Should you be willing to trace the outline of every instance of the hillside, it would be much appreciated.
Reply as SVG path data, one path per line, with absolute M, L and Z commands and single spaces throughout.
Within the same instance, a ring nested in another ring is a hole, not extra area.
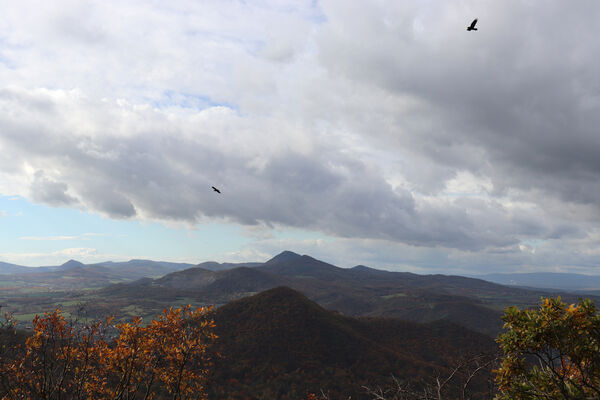
M 137 304 L 149 314 L 164 307 L 164 303 L 178 304 L 179 299 L 196 304 L 222 304 L 278 286 L 285 285 L 301 292 L 324 307 L 353 316 L 382 316 L 399 318 L 420 322 L 429 322 L 446 319 L 494 337 L 501 328 L 500 311 L 483 304 L 478 296 L 478 291 L 488 295 L 492 292 L 498 296 L 506 296 L 506 287 L 466 278 L 434 276 L 430 277 L 406 273 L 397 273 L 361 268 L 343 269 L 307 256 L 301 256 L 291 252 L 285 252 L 261 265 L 253 267 L 240 267 L 219 271 L 211 271 L 197 267 L 175 272 L 158 279 L 144 279 L 134 282 L 109 286 L 99 292 L 101 298 L 119 304 Z M 479 289 L 474 289 L 480 283 Z
M 144 278 L 134 282 L 109 286 L 99 291 L 100 295 L 116 298 L 130 298 L 135 293 L 142 298 L 169 300 L 179 297 L 187 297 L 192 298 L 199 302 L 214 304 L 223 303 L 283 284 L 287 281 L 273 274 L 266 273 L 255 268 L 241 267 L 219 271 L 212 271 L 197 267 L 168 274 L 163 277 L 155 279 Z
M 35 274 L 35 296 L 22 295 L 12 289 L 11 284 L 18 288 L 19 282 L 3 282 L 5 288 L 0 294 L 0 301 L 18 314 L 30 315 L 60 306 L 70 312 L 84 304 L 87 312 L 100 318 L 109 313 L 125 319 L 137 315 L 149 318 L 167 306 L 186 304 L 201 305 L 219 305 L 275 287 L 284 285 L 300 292 L 327 309 L 337 311 L 349 316 L 390 317 L 424 323 L 447 320 L 496 338 L 502 327 L 501 316 L 505 307 L 512 305 L 523 307 L 535 306 L 542 296 L 561 295 L 567 302 L 575 302 L 579 296 L 575 294 L 526 289 L 501 285 L 479 279 L 444 275 L 418 275 L 413 273 L 382 271 L 363 266 L 341 268 L 308 256 L 285 251 L 264 263 L 224 264 L 209 262 L 195 266 L 134 260 L 124 263 L 106 263 L 62 269 L 55 271 Z M 170 269 L 170 273 L 160 277 L 148 277 L 132 281 L 134 274 L 155 272 L 161 269 Z M 99 288 L 99 290 L 81 292 L 72 290 L 75 284 L 82 288 Z M 62 288 L 63 293 L 52 292 L 53 288 Z
M 37 290 L 73 290 L 105 287 L 109 285 L 121 282 L 128 282 L 145 277 L 159 277 L 172 272 L 189 268 L 193 266 L 193 264 L 161 262 L 146 260 L 132 260 L 125 262 L 106 262 L 87 265 L 75 260 L 70 260 L 59 266 L 27 267 L 4 263 L 0 263 L 0 280 L 5 288 Z
M 0 274 L 5 274 L 9 275 L 12 274 L 29 273 L 32 268 L 4 262 L 0 262 Z
M 211 387 L 215 398 L 299 399 L 309 391 L 318 392 L 322 389 L 336 398 L 364 399 L 363 385 L 377 385 L 388 381 L 391 374 L 416 381 L 431 376 L 434 370 L 442 371 L 456 361 L 456 357 L 467 348 L 474 353 L 496 350 L 496 346 L 492 339 L 452 324 L 422 325 L 405 321 L 384 319 L 355 319 L 327 311 L 298 292 L 286 287 L 278 287 L 250 297 L 232 302 L 217 309 L 214 315 L 219 339 L 216 349 L 222 356 L 216 360 Z
M 505 286 L 478 279 L 443 275 L 419 275 L 410 273 L 382 271 L 362 266 L 351 268 L 340 268 L 308 256 L 285 251 L 263 264 L 213 271 L 198 267 L 177 271 L 155 279 L 142 279 L 134 282 L 112 285 L 84 296 L 99 314 L 126 308 L 124 316 L 131 315 L 134 311 L 148 317 L 169 305 L 192 304 L 199 305 L 214 304 L 219 305 L 278 286 L 284 285 L 300 292 L 327 309 L 337 311 L 349 316 L 388 317 L 426 323 L 442 320 L 447 320 L 494 337 L 500 332 L 502 325 L 501 316 L 505 307 L 510 305 L 535 306 L 541 297 L 552 293 Z M 567 301 L 577 301 L 576 295 L 562 294 Z
M 177 263 L 161 261 L 157 261 L 138 259 L 133 259 L 125 262 L 106 262 L 90 265 L 90 267 L 101 266 L 108 268 L 115 273 L 117 273 L 121 278 L 130 280 L 145 277 L 159 277 L 169 273 L 190 268 L 195 265 L 188 263 Z
M 220 263 L 212 261 L 207 261 L 196 265 L 196 267 L 208 270 L 215 271 L 219 271 L 236 268 L 241 267 L 254 267 L 259 266 L 264 264 L 258 262 L 238 263 Z

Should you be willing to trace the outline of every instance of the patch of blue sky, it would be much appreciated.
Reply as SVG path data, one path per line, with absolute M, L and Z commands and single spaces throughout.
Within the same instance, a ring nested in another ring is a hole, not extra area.
M 161 97 L 151 102 L 152 106 L 161 109 L 171 107 L 176 107 L 200 110 L 212 107 L 225 107 L 240 112 L 238 105 L 226 102 L 219 102 L 214 100 L 208 96 L 204 95 L 186 93 L 169 90 L 163 92 Z
M 317 24 L 325 24 L 328 20 L 325 14 L 321 8 L 319 4 L 319 0 L 312 0 L 311 5 L 311 12 L 307 17 L 308 20 Z
M 546 242 L 546 240 L 537 238 L 532 238 L 534 239 L 526 239 L 521 241 L 521 244 L 525 245 L 532 248 L 536 248 L 542 245 Z
M 16 69 L 16 65 L 13 60 L 10 59 L 3 50 L 8 50 L 9 52 L 19 48 L 21 46 L 15 46 L 10 44 L 5 40 L 1 38 L 0 39 L 0 64 L 11 70 L 15 70 Z
M 290 14 L 297 14 L 301 15 L 303 19 L 311 22 L 320 23 L 326 22 L 326 18 L 319 4 L 319 0 L 311 0 L 308 6 L 305 4 L 292 2 L 280 4 L 274 8 L 279 12 Z
M 11 60 L 6 57 L 1 53 L 0 54 L 0 65 L 4 66 L 7 69 L 12 70 L 16 70 L 16 66 Z
M 58 252 L 70 248 L 86 248 L 95 249 L 95 254 L 109 254 L 112 261 L 120 261 L 132 258 L 142 258 L 171 261 L 202 262 L 248 244 L 253 240 L 242 234 L 240 227 L 232 224 L 212 223 L 201 224 L 192 229 L 181 226 L 168 226 L 159 222 L 146 222 L 135 220 L 113 220 L 94 213 L 68 208 L 56 208 L 32 203 L 21 197 L 0 196 L 0 253 L 11 253 L 34 254 Z M 24 265 L 38 266 L 30 262 L 23 262 Z

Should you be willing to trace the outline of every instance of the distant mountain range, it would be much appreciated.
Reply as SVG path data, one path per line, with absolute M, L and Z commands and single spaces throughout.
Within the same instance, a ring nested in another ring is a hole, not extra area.
M 286 286 L 298 291 L 327 309 L 335 310 L 349 316 L 391 317 L 425 323 L 441 320 L 447 320 L 494 337 L 500 330 L 502 325 L 501 316 L 505 307 L 512 305 L 527 306 L 537 306 L 541 297 L 559 293 L 510 287 L 472 278 L 441 275 L 420 275 L 409 273 L 383 271 L 361 266 L 350 268 L 340 268 L 308 256 L 286 251 L 264 263 L 238 266 L 234 268 L 210 270 L 198 266 L 181 271 L 177 271 L 155 279 L 144 278 L 133 282 L 111 285 L 99 290 L 96 296 L 107 302 L 106 309 L 119 308 L 107 304 L 127 304 L 136 303 L 150 315 L 168 304 L 176 304 L 179 299 L 196 304 L 211 304 L 222 305 L 237 299 L 279 286 Z M 568 301 L 577 301 L 577 296 L 563 293 L 563 297 Z
M 27 267 L 14 264 L 12 264 L 4 262 L 0 262 L 0 274 L 9 274 L 22 273 L 26 273 L 32 270 L 33 267 Z
M 5 286 L 36 287 L 54 290 L 63 290 L 106 287 L 111 284 L 122 282 L 128 282 L 143 278 L 157 278 L 173 272 L 195 267 L 213 271 L 221 271 L 242 266 L 253 267 L 261 265 L 263 263 L 219 263 L 211 261 L 196 265 L 188 263 L 177 263 L 137 259 L 124 262 L 114 262 L 110 261 L 92 264 L 84 264 L 75 260 L 70 260 L 61 265 L 53 266 L 29 267 L 0 262 L 0 281 L 5 282 Z
M 105 262 L 87 265 L 75 260 L 70 260 L 63 264 L 58 266 L 26 267 L 13 264 L 0 263 L 0 281 L 5 282 L 5 286 L 11 282 L 14 286 L 33 287 L 38 287 L 56 290 L 62 290 L 104 287 L 114 283 L 131 281 L 145 277 L 159 277 L 172 272 L 189 268 L 194 266 L 193 264 L 164 262 L 134 259 L 126 262 Z
M 168 306 L 193 305 L 216 305 L 215 318 L 219 340 L 215 348 L 223 358 L 215 358 L 215 372 L 211 379 L 217 384 L 208 386 L 214 398 L 302 398 L 308 391 L 328 390 L 334 398 L 363 398 L 359 391 L 362 385 L 379 384 L 394 374 L 417 381 L 448 370 L 457 355 L 496 349 L 493 339 L 502 329 L 501 317 L 506 306 L 536 307 L 542 297 L 561 295 L 566 302 L 578 302 L 579 294 L 549 289 L 534 289 L 531 281 L 509 281 L 529 288 L 498 284 L 481 279 L 446 275 L 421 275 L 405 272 L 382 271 L 361 265 L 351 268 L 341 268 L 306 255 L 285 251 L 263 263 L 226 263 L 206 262 L 197 265 L 139 260 L 100 263 L 88 265 L 72 260 L 60 266 L 33 268 L 0 263 L 0 304 L 23 321 L 31 321 L 33 314 L 60 308 L 69 316 L 102 317 L 113 314 L 119 320 L 129 320 L 134 316 L 142 316 L 146 322 Z M 587 295 L 599 305 L 600 298 Z M 488 279 L 507 278 L 491 275 Z
M 62 271 L 78 267 L 83 268 L 104 267 L 118 271 L 127 271 L 138 270 L 142 273 L 158 274 L 159 275 L 177 270 L 189 268 L 195 264 L 183 263 L 177 263 L 137 259 L 133 259 L 125 262 L 114 262 L 110 261 L 91 264 L 84 264 L 78 261 L 72 259 L 61 265 L 53 266 L 29 267 L 0 262 L 0 274 L 24 274 Z
M 92 287 L 102 287 L 112 283 L 130 281 L 146 277 L 157 278 L 173 272 L 195 267 L 211 271 L 222 271 L 242 267 L 256 268 L 269 263 L 274 264 L 279 264 L 296 259 L 297 254 L 290 251 L 284 251 L 266 263 L 258 262 L 236 263 L 220 263 L 212 261 L 203 262 L 196 265 L 188 263 L 177 263 L 137 259 L 124 262 L 114 262 L 110 261 L 91 264 L 84 264 L 75 260 L 70 260 L 61 265 L 54 266 L 29 267 L 4 262 L 0 262 L 0 280 L 12 279 L 1 275 L 25 275 L 18 281 L 35 284 L 38 280 L 31 274 L 50 273 L 55 273 L 45 277 L 51 280 L 59 279 L 64 272 L 79 267 L 90 273 L 90 278 L 101 279 Z M 538 272 L 534 273 L 498 273 L 474 275 L 465 275 L 465 277 L 479 279 L 498 284 L 530 288 L 586 292 L 594 294 L 600 292 L 600 275 L 589 275 L 570 273 Z M 360 265 L 353 268 L 353 270 L 384 274 L 389 272 Z M 61 288 L 69 288 L 87 287 L 74 281 L 67 285 L 62 285 Z M 85 276 L 85 272 L 79 274 Z
M 476 331 L 495 337 L 502 327 L 501 316 L 506 306 L 514 305 L 525 307 L 536 306 L 542 296 L 561 295 L 567 301 L 576 302 L 579 296 L 554 290 L 525 288 L 502 285 L 479 279 L 458 276 L 438 275 L 419 275 L 411 273 L 383 271 L 360 265 L 353 268 L 340 268 L 308 256 L 285 251 L 264 263 L 225 263 L 207 262 L 196 265 L 138 260 L 117 263 L 111 262 L 85 265 L 73 260 L 56 267 L 43 267 L 32 273 L 7 274 L 0 276 L 0 302 L 13 305 L 15 311 L 27 314 L 59 306 L 69 310 L 69 305 L 86 303 L 88 311 L 100 317 L 111 313 L 127 318 L 133 315 L 153 316 L 166 306 L 186 304 L 210 304 L 223 305 L 237 299 L 279 286 L 286 286 L 298 291 L 327 309 L 334 310 L 350 316 L 377 317 L 390 317 L 424 323 L 447 320 Z M 30 297 L 23 296 L 23 287 L 46 295 Z M 60 295 L 51 291 L 62 290 L 64 294 Z

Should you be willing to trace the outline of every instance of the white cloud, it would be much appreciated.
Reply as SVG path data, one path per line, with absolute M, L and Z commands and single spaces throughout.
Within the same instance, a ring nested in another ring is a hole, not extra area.
M 509 208 L 499 201 L 461 197 L 424 196 L 401 185 L 392 188 L 382 176 L 382 167 L 371 159 L 361 159 L 360 152 L 335 147 L 333 141 L 317 141 L 308 127 L 270 117 L 243 117 L 219 106 L 193 113 L 185 109 L 162 110 L 117 102 L 93 102 L 77 93 L 6 89 L 0 97 L 0 106 L 13 110 L 12 116 L 0 116 L 0 124 L 7 127 L 0 144 L 18 158 L 16 165 L 23 165 L 0 183 L 3 192 L 19 186 L 19 194 L 54 206 L 73 206 L 102 213 L 114 218 L 134 218 L 196 223 L 205 218 L 221 218 L 246 225 L 270 224 L 316 230 L 335 236 L 391 239 L 414 245 L 474 249 L 517 243 L 520 237 L 547 236 L 556 230 L 553 222 L 530 222 L 531 209 Z M 224 193 L 217 197 L 210 188 L 216 184 Z M 274 141 L 266 137 L 273 132 L 281 132 Z M 80 129 L 76 121 L 86 119 L 86 125 Z M 41 111 L 31 105 L 45 104 Z M 30 182 L 29 188 L 21 182 Z
M 24 240 L 43 241 L 47 241 L 66 240 L 76 240 L 80 238 L 77 236 L 23 236 L 25 237 L 20 237 L 19 240 Z
M 44 241 L 51 241 L 74 240 L 89 240 L 94 237 L 105 237 L 110 236 L 109 234 L 97 233 L 85 233 L 81 235 L 67 235 L 45 236 L 24 236 L 19 238 L 19 240 Z

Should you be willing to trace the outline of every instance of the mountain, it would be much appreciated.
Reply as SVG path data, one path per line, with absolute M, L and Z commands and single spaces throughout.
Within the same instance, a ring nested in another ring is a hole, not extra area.
M 32 267 L 21 266 L 19 265 L 2 262 L 0 262 L 0 274 L 7 274 L 26 273 L 33 269 Z
M 569 273 L 558 273 L 543 272 L 539 273 L 523 273 L 501 274 L 493 274 L 479 275 L 478 278 L 505 285 L 538 288 L 556 289 L 570 291 L 579 291 L 583 292 L 588 291 L 600 290 L 600 276 L 588 275 Z
M 98 288 L 121 282 L 128 282 L 145 277 L 159 277 L 172 272 L 193 267 L 193 264 L 181 263 L 160 262 L 148 260 L 138 260 L 134 259 L 126 262 L 106 262 L 86 265 L 76 260 L 70 260 L 59 266 L 25 267 L 0 262 L 0 273 L 6 286 L 20 287 L 32 289 L 55 290 L 72 290 L 90 288 Z
M 196 267 L 208 270 L 215 271 L 219 271 L 223 270 L 236 268 L 241 267 L 254 267 L 259 266 L 264 264 L 258 262 L 240 263 L 218 263 L 213 261 L 204 262 L 196 265 Z
M 363 266 L 351 268 L 340 268 L 308 256 L 286 251 L 276 256 L 262 265 L 214 271 L 196 267 L 172 273 L 157 279 L 144 279 L 139 281 L 114 285 L 100 290 L 99 295 L 106 304 L 106 309 L 117 309 L 135 304 L 148 316 L 165 306 L 189 303 L 198 305 L 215 304 L 219 305 L 278 286 L 284 285 L 300 292 L 327 309 L 335 310 L 349 316 L 388 317 L 426 323 L 442 320 L 447 320 L 493 337 L 499 333 L 502 327 L 501 317 L 505 307 L 512 305 L 535 306 L 543 295 L 548 297 L 551 293 L 504 286 L 478 279 L 441 275 L 420 275 L 402 272 L 381 271 Z
M 61 270 L 63 271 L 75 268 L 84 268 L 87 266 L 86 265 L 78 261 L 71 259 L 55 269 L 57 270 Z
M 9 282 L 22 288 L 52 290 L 68 290 L 88 288 L 100 288 L 125 280 L 105 267 L 97 267 L 91 268 L 75 261 L 66 263 L 56 269 L 51 270 L 45 269 L 38 271 L 19 274 L 3 275 L 2 277 L 3 281 Z
M 302 256 L 298 254 L 288 250 L 284 250 L 286 251 L 283 251 L 266 262 L 265 264 L 273 264 L 291 262 L 289 261 L 299 260 Z
M 212 271 L 196 267 L 168 274 L 161 278 L 153 279 L 145 278 L 134 282 L 112 285 L 100 290 L 101 295 L 108 298 L 128 300 L 135 296 L 139 298 L 144 298 L 168 302 L 175 299 L 182 298 L 191 299 L 203 304 L 221 304 L 287 283 L 285 279 L 266 272 L 260 271 L 255 268 L 243 267 L 220 271 Z
M 299 255 L 289 251 L 285 251 L 266 262 L 265 264 L 256 268 L 262 271 L 276 274 L 282 276 L 292 277 L 311 278 L 322 280 L 344 279 L 346 276 L 346 269 L 340 268 L 313 258 L 307 255 Z
M 450 323 L 422 325 L 406 321 L 386 319 L 359 319 L 347 317 L 324 309 L 298 292 L 286 287 L 277 287 L 220 307 L 214 312 L 215 332 L 219 337 L 215 350 L 222 356 L 216 357 L 211 380 L 207 386 L 212 392 L 210 398 L 260 398 L 295 399 L 304 398 L 307 392 L 328 392 L 331 398 L 366 398 L 363 385 L 374 387 L 386 383 L 392 374 L 414 382 L 431 377 L 432 371 L 445 372 L 456 362 L 456 357 L 467 349 L 474 353 L 493 352 L 498 348 L 491 338 Z
M 175 263 L 169 262 L 138 259 L 133 259 L 125 262 L 104 262 L 90 265 L 90 267 L 101 266 L 108 268 L 124 279 L 138 279 L 144 277 L 159 277 L 169 273 L 190 268 L 195 265 L 188 263 Z
M 44 273 L 14 275 L 15 287 L 29 286 L 31 290 L 44 291 L 53 290 L 100 289 L 96 291 L 75 292 L 62 295 L 54 293 L 51 297 L 14 300 L 9 299 L 10 290 L 2 290 L 0 301 L 14 305 L 16 311 L 26 314 L 39 310 L 43 312 L 49 304 L 86 302 L 90 311 L 99 317 L 109 314 L 126 319 L 134 315 L 149 317 L 155 315 L 165 307 L 184 304 L 203 305 L 220 305 L 279 286 L 286 286 L 298 291 L 325 308 L 355 317 L 389 317 L 424 323 L 446 320 L 495 338 L 502 328 L 501 317 L 505 308 L 512 305 L 523 307 L 536 307 L 542 297 L 561 295 L 566 302 L 577 302 L 577 294 L 537 289 L 530 289 L 501 285 L 480 279 L 445 275 L 421 275 L 405 272 L 382 271 L 363 266 L 341 268 L 306 255 L 285 251 L 264 263 L 220 264 L 211 262 L 198 264 L 207 268 L 185 264 L 164 263 L 145 260 L 133 260 L 123 263 L 103 263 Z M 167 270 L 166 274 L 152 275 Z M 600 299 L 590 296 L 595 302 Z
M 78 261 L 72 259 L 59 266 L 51 266 L 29 267 L 22 266 L 0 262 L 0 274 L 31 274 L 49 272 L 61 270 L 65 271 L 66 270 L 78 267 L 84 268 L 87 266 Z

